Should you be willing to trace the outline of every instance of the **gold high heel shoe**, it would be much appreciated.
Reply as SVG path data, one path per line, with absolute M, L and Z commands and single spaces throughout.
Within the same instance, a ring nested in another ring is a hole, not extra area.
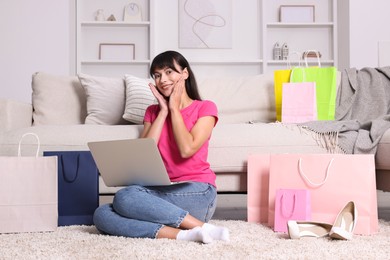
M 351 240 L 353 236 L 353 232 L 355 228 L 357 222 L 358 212 L 357 214 L 357 209 L 354 202 L 350 200 L 345 206 L 339 213 L 329 233 L 329 236 L 334 239 Z
M 288 233 L 290 238 L 293 239 L 298 239 L 302 237 L 317 237 L 315 238 L 323 237 L 328 235 L 332 227 L 332 225 L 330 224 L 317 222 L 303 221 L 299 221 L 289 220 L 287 224 L 288 226 Z

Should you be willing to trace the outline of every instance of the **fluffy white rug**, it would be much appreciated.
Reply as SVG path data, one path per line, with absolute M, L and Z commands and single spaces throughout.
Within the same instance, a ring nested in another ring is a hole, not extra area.
M 350 241 L 335 241 L 328 238 L 292 240 L 288 239 L 286 234 L 273 232 L 270 228 L 262 225 L 243 221 L 223 220 L 214 220 L 210 223 L 228 227 L 231 233 L 231 242 L 218 241 L 211 244 L 204 244 L 164 239 L 159 240 L 149 239 L 137 239 L 100 235 L 94 226 L 77 226 L 59 227 L 56 232 L 40 233 L 6 234 L 0 235 L 0 259 L 236 259 L 366 259 L 390 259 L 390 222 L 380 220 L 380 226 L 379 233 L 371 236 L 356 236 Z

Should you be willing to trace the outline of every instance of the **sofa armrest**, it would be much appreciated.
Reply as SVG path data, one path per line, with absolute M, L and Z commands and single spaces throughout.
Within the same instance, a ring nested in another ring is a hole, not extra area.
M 7 131 L 24 127 L 28 127 L 32 125 L 32 105 L 27 103 L 20 102 L 7 99 L 0 99 L 0 131 Z

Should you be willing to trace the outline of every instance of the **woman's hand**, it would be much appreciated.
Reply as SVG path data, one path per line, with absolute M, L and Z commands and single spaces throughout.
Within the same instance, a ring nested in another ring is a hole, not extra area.
M 181 76 L 177 82 L 175 84 L 173 90 L 169 99 L 169 109 L 175 109 L 180 110 L 180 107 L 181 99 L 185 86 L 185 81 L 182 76 Z
M 161 95 L 159 91 L 157 89 L 155 85 L 151 83 L 149 83 L 149 86 L 153 94 L 156 98 L 158 102 L 160 107 L 160 111 L 168 112 L 168 102 L 165 97 Z
M 157 144 L 159 140 L 164 123 L 168 114 L 168 102 L 164 96 L 160 94 L 155 85 L 149 82 L 149 86 L 153 94 L 156 98 L 158 102 L 160 107 L 160 111 L 157 117 L 154 121 L 153 123 L 147 122 L 144 123 L 144 128 L 141 134 L 142 139 L 143 138 L 153 138 Z

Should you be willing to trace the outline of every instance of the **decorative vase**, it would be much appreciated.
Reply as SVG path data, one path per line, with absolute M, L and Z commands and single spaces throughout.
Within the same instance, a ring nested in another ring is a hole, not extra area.
M 96 13 L 95 20 L 98 21 L 105 21 L 104 10 L 102 9 L 98 9 Z
M 282 58 L 281 48 L 279 44 L 279 42 L 276 42 L 273 49 L 273 59 L 276 60 L 281 60 Z
M 282 60 L 288 60 L 289 52 L 289 48 L 287 44 L 288 43 L 284 43 L 282 46 Z

